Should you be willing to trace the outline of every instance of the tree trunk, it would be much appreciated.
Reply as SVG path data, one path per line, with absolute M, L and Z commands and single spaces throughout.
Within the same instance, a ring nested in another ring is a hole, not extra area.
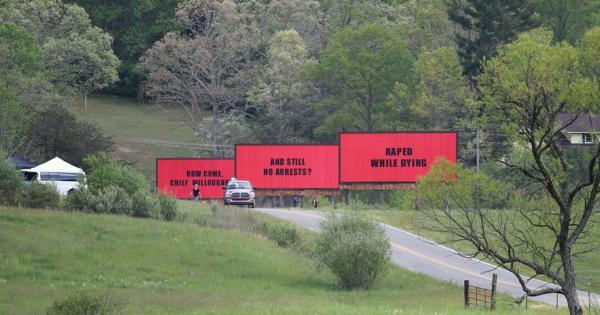
M 565 297 L 567 302 L 570 315 L 583 315 L 583 310 L 579 302 L 579 299 L 577 295 L 576 284 L 576 279 L 574 267 L 570 248 L 562 248 L 562 257 L 564 272 L 564 277 L 565 281 L 561 286 Z
M 143 103 L 145 99 L 145 87 L 143 79 L 138 82 L 137 89 L 136 98 L 139 103 Z

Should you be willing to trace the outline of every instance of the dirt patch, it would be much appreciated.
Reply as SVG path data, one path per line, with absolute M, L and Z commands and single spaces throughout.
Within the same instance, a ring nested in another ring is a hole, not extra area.
M 132 149 L 129 147 L 121 145 L 118 145 L 116 149 L 116 152 L 121 153 L 130 153 L 139 152 L 139 150 Z

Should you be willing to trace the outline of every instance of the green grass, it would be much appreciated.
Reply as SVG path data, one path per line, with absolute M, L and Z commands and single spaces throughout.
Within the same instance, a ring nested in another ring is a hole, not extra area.
M 271 242 L 252 234 L 201 227 L 193 222 L 211 214 L 209 208 L 180 203 L 190 212 L 190 223 L 164 222 L 115 216 L 0 208 L 0 314 L 40 314 L 54 301 L 79 290 L 92 288 L 115 297 L 125 306 L 125 314 L 373 314 L 485 314 L 483 310 L 465 310 L 462 306 L 462 290 L 459 286 L 435 280 L 394 267 L 379 280 L 372 290 L 360 292 L 337 291 L 335 278 L 327 271 L 318 272 L 311 261 L 291 251 L 280 248 Z M 497 314 L 559 314 L 547 306 L 537 306 L 537 310 L 517 308 L 505 297 L 501 297 Z
M 97 95 L 88 97 L 88 106 L 86 111 L 82 101 L 76 101 L 73 107 L 80 115 L 96 122 L 104 133 L 113 137 L 117 145 L 116 150 L 113 154 L 114 157 L 131 163 L 147 177 L 150 182 L 154 185 L 155 175 L 155 158 L 160 157 L 188 157 L 193 156 L 193 152 L 188 149 L 148 143 L 156 143 L 156 141 L 195 143 L 199 141 L 194 135 L 190 127 L 186 126 L 182 120 L 183 113 L 179 107 L 159 106 L 147 104 L 141 104 L 132 99 L 113 96 Z

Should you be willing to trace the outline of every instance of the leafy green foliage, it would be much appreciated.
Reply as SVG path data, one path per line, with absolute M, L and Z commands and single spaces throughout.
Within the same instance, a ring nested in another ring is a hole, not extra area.
M 600 23 L 600 1 L 596 0 L 534 0 L 532 3 L 540 17 L 544 25 L 552 30 L 554 35 L 554 41 L 557 42 L 567 41 L 574 45 L 588 29 Z
M 94 212 L 96 207 L 96 200 L 94 195 L 86 188 L 81 188 L 75 190 L 68 194 L 65 203 L 65 208 L 71 210 L 79 211 L 84 212 Z
M 435 50 L 422 52 L 414 66 L 414 72 L 417 85 L 414 92 L 402 84 L 396 84 L 388 97 L 388 102 L 391 108 L 397 108 L 402 114 L 399 124 L 406 129 L 427 130 L 449 130 L 454 128 L 458 125 L 459 117 L 464 117 L 473 102 L 473 96 L 467 82 L 462 75 L 462 70 L 456 50 L 450 48 L 440 48 Z
M 391 207 L 400 210 L 415 210 L 417 203 L 417 195 L 415 190 L 409 189 L 399 190 L 391 191 L 388 196 L 389 203 Z
M 298 230 L 296 226 L 292 224 L 283 222 L 274 222 L 268 221 L 264 223 L 264 231 L 267 238 L 275 242 L 278 246 L 285 247 L 290 247 L 300 242 L 300 236 Z
M 157 195 L 147 190 L 141 189 L 134 193 L 131 197 L 132 201 L 132 215 L 136 217 L 160 219 L 161 217 L 161 205 L 159 199 Z
M 0 73 L 0 78 L 6 79 L 7 74 L 13 71 L 29 76 L 36 72 L 40 69 L 41 63 L 42 51 L 32 35 L 24 29 L 12 23 L 0 23 L 0 69 L 3 69 L 3 73 Z
M 112 37 L 104 32 L 99 28 L 92 26 L 88 16 L 84 9 L 74 4 L 66 4 L 61 1 L 53 1 L 35 0 L 33 1 L 13 1 L 0 10 L 0 22 L 9 22 L 22 27 L 35 36 L 42 49 L 45 69 L 50 76 L 50 81 L 64 93 L 80 93 L 85 94 L 118 80 L 116 69 L 119 63 L 118 58 L 114 55 L 111 47 Z
M 59 204 L 60 196 L 56 189 L 53 185 L 36 183 L 35 182 L 30 186 L 23 190 L 23 197 L 21 203 L 22 206 L 32 208 L 59 209 Z
M 113 160 L 105 153 L 99 153 L 99 154 L 87 156 L 84 161 L 87 170 L 88 170 L 86 178 L 87 184 L 91 192 L 95 193 L 107 187 L 112 186 L 118 187 L 124 190 L 127 194 L 131 195 L 140 190 L 149 190 L 149 186 L 143 175 L 129 166 L 120 164 Z
M 100 27 L 112 35 L 114 41 L 112 46 L 115 53 L 122 62 L 118 68 L 120 81 L 114 83 L 108 90 L 119 95 L 140 96 L 143 91 L 138 91 L 143 77 L 138 68 L 139 58 L 156 40 L 162 37 L 165 33 L 177 29 L 174 20 L 176 6 L 182 0 L 153 1 L 139 0 L 105 1 L 83 0 L 69 0 L 85 9 L 90 16 L 92 23 Z
M 14 166 L 9 160 L 8 162 L 8 157 L 0 150 L 0 204 L 7 205 L 15 205 L 18 203 L 21 192 L 23 188 L 23 176 Z
M 28 127 L 29 118 L 26 112 L 19 102 L 15 95 L 0 82 L 0 109 L 0 151 L 4 151 L 14 153 L 23 143 L 23 139 Z
M 436 161 L 427 175 L 419 178 L 416 191 L 420 209 L 448 209 L 448 210 L 466 207 L 472 209 L 478 207 L 484 209 L 502 209 L 506 208 L 511 198 L 515 188 L 508 183 L 498 181 L 490 177 L 483 173 L 477 173 L 473 171 L 452 163 L 443 158 Z
M 125 190 L 120 187 L 114 186 L 108 186 L 100 190 L 94 199 L 94 208 L 95 212 L 102 213 L 123 214 L 128 215 L 132 215 L 132 200 Z
M 314 115 L 313 108 L 310 101 L 314 99 L 315 89 L 301 77 L 300 72 L 310 62 L 307 57 L 307 51 L 303 40 L 297 32 L 293 31 L 281 31 L 274 34 L 271 38 L 268 54 L 268 64 L 260 81 L 251 89 L 247 98 L 254 106 L 258 114 L 256 133 L 259 135 L 259 139 L 267 142 L 273 140 L 277 143 L 296 142 L 304 138 L 312 136 L 311 132 L 314 127 L 314 120 L 306 119 Z
M 164 194 L 158 194 L 158 198 L 160 205 L 160 215 L 163 220 L 170 221 L 174 220 L 178 214 L 177 204 L 177 200 L 172 197 L 172 196 Z
M 95 124 L 79 118 L 67 108 L 63 106 L 52 106 L 32 113 L 28 131 L 27 132 L 27 146 L 25 150 L 31 158 L 42 161 L 48 160 L 57 156 L 75 165 L 82 165 L 85 156 L 99 152 L 111 151 L 114 144 L 111 138 L 104 135 Z
M 89 291 L 81 291 L 56 301 L 48 308 L 46 314 L 49 315 L 97 315 L 102 314 L 104 315 L 121 314 L 121 305 L 114 302 L 111 298 L 104 294 L 101 294 Z
M 396 37 L 393 32 L 381 24 L 370 23 L 357 28 L 345 28 L 334 34 L 332 40 L 322 54 L 320 63 L 311 66 L 308 70 L 309 76 L 316 81 L 329 92 L 328 97 L 319 103 L 318 112 L 324 119 L 323 125 L 316 129 L 317 135 L 331 138 L 339 131 L 359 130 L 368 131 L 389 129 L 393 116 L 386 100 L 393 87 L 397 84 L 412 86 L 412 72 L 413 58 L 403 42 Z
M 390 258 L 390 245 L 383 229 L 374 222 L 355 213 L 347 213 L 340 216 L 333 214 L 329 215 L 321 224 L 322 233 L 317 242 L 316 253 L 319 258 L 337 277 L 341 288 L 358 290 L 367 289 L 372 286 L 376 278 L 386 267 Z
M 564 43 L 552 45 L 552 32 L 538 30 L 522 34 L 516 42 L 508 46 L 498 57 L 491 60 L 485 65 L 485 72 L 478 80 L 485 98 L 482 105 L 489 123 L 502 125 L 504 133 L 522 139 L 523 135 L 518 132 L 527 118 L 528 113 L 538 115 L 544 120 L 542 126 L 532 126 L 532 128 L 565 128 L 556 120 L 558 112 L 573 113 L 581 113 L 598 112 L 598 86 L 584 73 L 596 68 L 596 53 L 593 48 L 587 51 L 585 47 L 596 47 L 594 40 L 600 37 L 591 36 L 594 31 L 590 32 L 590 41 L 583 45 L 583 51 Z M 592 55 L 584 60 L 589 66 L 582 63 L 581 56 L 586 56 L 586 51 Z M 528 110 L 540 107 L 536 112 Z
M 463 29 L 464 33 L 458 33 L 456 38 L 459 49 L 459 54 L 465 74 L 470 80 L 482 72 L 482 62 L 496 55 L 496 51 L 500 46 L 508 43 L 515 39 L 519 33 L 536 27 L 539 23 L 535 17 L 533 8 L 527 0 L 453 0 L 449 12 L 449 17 Z

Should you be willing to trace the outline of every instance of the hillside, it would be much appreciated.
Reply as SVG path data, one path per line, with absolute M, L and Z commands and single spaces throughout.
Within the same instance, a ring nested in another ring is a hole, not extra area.
M 312 262 L 257 236 L 244 233 L 199 227 L 196 223 L 173 223 L 113 216 L 0 208 L 0 314 L 40 314 L 55 300 L 82 289 L 92 288 L 99 291 L 106 291 L 124 305 L 126 314 L 176 314 L 181 313 L 270 314 L 380 314 L 387 313 L 410 314 L 465 314 L 462 304 L 462 289 L 458 286 L 438 281 L 394 267 L 371 290 L 364 292 L 346 292 L 336 290 L 334 277 L 326 271 L 317 272 Z M 549 305 L 541 311 L 528 311 L 514 307 L 505 298 L 501 298 L 499 314 L 541 313 L 548 314 L 554 312 Z M 486 311 L 467 311 L 477 315 Z
M 137 103 L 134 99 L 111 96 L 98 95 L 88 97 L 88 106 L 86 111 L 82 101 L 77 101 L 73 107 L 80 115 L 96 123 L 106 135 L 112 136 L 116 143 L 116 150 L 113 154 L 114 157 L 126 161 L 142 172 L 153 185 L 155 180 L 155 158 L 160 157 L 188 157 L 203 153 L 186 148 L 199 143 L 199 139 L 194 136 L 192 130 L 180 120 L 182 113 L 178 107 L 161 107 L 154 105 Z

